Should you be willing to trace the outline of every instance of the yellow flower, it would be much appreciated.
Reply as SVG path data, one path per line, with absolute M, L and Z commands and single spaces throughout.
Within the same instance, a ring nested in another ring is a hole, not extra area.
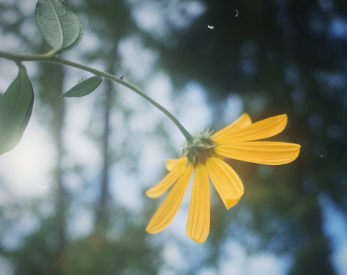
M 226 208 L 229 209 L 237 204 L 244 192 L 244 187 L 238 175 L 228 164 L 223 161 L 224 157 L 260 164 L 277 165 L 285 164 L 293 161 L 298 157 L 301 145 L 283 142 L 263 141 L 258 140 L 271 137 L 283 131 L 287 123 L 287 118 L 285 114 L 266 119 L 253 123 L 247 114 L 243 114 L 238 120 L 225 128 L 213 134 L 208 132 L 195 134 L 191 142 L 184 144 L 182 158 L 166 161 L 166 167 L 169 172 L 161 182 L 147 191 L 146 195 L 151 198 L 156 198 L 162 195 L 175 183 L 167 197 L 150 221 L 146 229 L 148 233 L 154 234 L 163 231 L 173 220 L 180 206 L 188 186 L 193 170 L 195 170 L 186 233 L 188 237 L 198 243 L 202 243 L 207 239 L 210 229 L 210 180 L 220 196 Z

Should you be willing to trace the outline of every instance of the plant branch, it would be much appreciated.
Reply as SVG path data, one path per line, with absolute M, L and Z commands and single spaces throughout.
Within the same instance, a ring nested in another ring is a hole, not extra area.
M 0 58 L 4 58 L 16 62 L 28 61 L 41 62 L 47 62 L 65 65 L 81 69 L 92 73 L 95 75 L 103 77 L 110 80 L 118 83 L 128 88 L 139 95 L 145 99 L 170 118 L 173 122 L 179 129 L 185 137 L 188 143 L 192 141 L 192 137 L 190 134 L 174 116 L 165 108 L 147 95 L 138 88 L 131 84 L 123 80 L 105 72 L 100 71 L 91 67 L 81 64 L 52 56 L 48 54 L 44 55 L 30 55 L 14 54 L 0 51 Z

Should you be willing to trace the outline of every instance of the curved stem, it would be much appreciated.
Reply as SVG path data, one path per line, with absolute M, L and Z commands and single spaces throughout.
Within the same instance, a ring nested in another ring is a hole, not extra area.
M 145 99 L 161 111 L 169 118 L 173 121 L 173 122 L 179 129 L 185 137 L 188 143 L 192 141 L 192 137 L 190 134 L 176 118 L 165 108 L 139 89 L 133 85 L 123 80 L 112 75 L 84 65 L 56 57 L 52 57 L 49 55 L 28 55 L 14 54 L 0 51 L 0 57 L 11 60 L 17 62 L 27 61 L 46 62 L 55 63 L 69 66 L 81 69 L 92 73 L 95 75 L 103 77 L 118 83 L 130 89 Z

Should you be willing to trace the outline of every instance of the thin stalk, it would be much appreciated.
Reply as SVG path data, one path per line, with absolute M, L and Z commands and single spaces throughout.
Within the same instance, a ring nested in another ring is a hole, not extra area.
M 190 134 L 176 118 L 165 108 L 147 95 L 138 88 L 131 84 L 119 78 L 105 72 L 103 72 L 85 65 L 59 58 L 48 55 L 28 55 L 14 54 L 0 51 L 0 57 L 11 60 L 17 62 L 28 61 L 43 62 L 47 62 L 65 65 L 81 69 L 92 73 L 95 75 L 103 77 L 110 80 L 118 83 L 128 88 L 142 97 L 161 111 L 176 125 L 185 137 L 188 143 L 192 141 L 192 137 Z

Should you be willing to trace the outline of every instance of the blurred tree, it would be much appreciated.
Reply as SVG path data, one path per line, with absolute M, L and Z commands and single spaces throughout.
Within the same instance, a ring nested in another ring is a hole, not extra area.
M 63 93 L 64 77 L 64 71 L 62 66 L 55 66 L 51 64 L 40 64 L 40 70 L 41 74 L 39 78 L 40 88 L 39 92 L 42 104 L 47 104 L 50 111 L 49 119 L 45 122 L 49 125 L 56 153 L 55 167 L 53 174 L 52 185 L 56 187 L 54 205 L 55 203 L 55 216 L 52 221 L 54 224 L 53 228 L 56 233 L 56 246 L 52 249 L 54 250 L 53 255 L 54 255 L 51 270 L 47 273 L 57 275 L 61 274 L 61 263 L 64 253 L 66 242 L 66 215 L 68 207 L 67 193 L 64 181 L 64 173 L 63 158 L 65 154 L 63 133 L 64 129 L 66 108 L 64 100 L 56 100 Z M 51 72 L 49 77 L 46 72 Z
M 120 274 L 125 275 L 156 274 L 162 263 L 158 254 L 161 250 L 160 246 L 156 246 L 148 243 L 147 239 L 148 235 L 144 229 L 143 231 L 145 220 L 137 215 L 129 215 L 129 210 L 123 209 L 118 205 L 109 205 L 110 207 L 108 222 L 113 225 L 105 228 L 101 231 L 93 233 L 85 238 L 79 238 L 71 241 L 68 246 L 65 260 L 63 266 L 64 274 L 83 274 L 90 275 L 102 272 L 102 274 Z

